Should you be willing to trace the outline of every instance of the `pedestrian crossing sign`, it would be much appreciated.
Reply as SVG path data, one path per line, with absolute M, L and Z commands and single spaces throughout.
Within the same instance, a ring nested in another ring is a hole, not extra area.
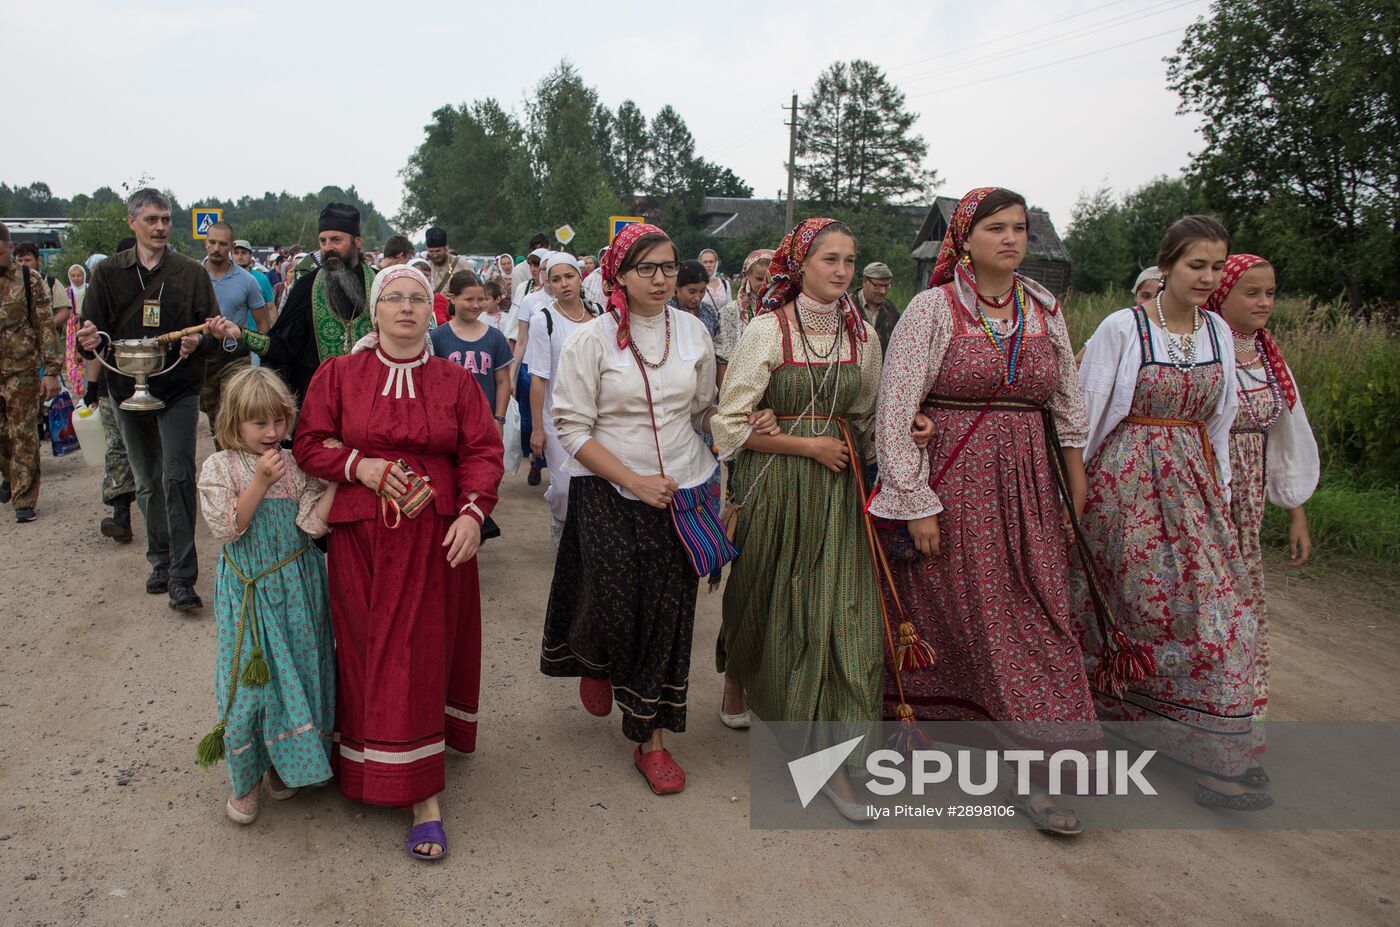
M 192 237 L 197 240 L 206 239 L 210 227 L 214 224 L 222 221 L 222 208 L 196 208 L 191 211 L 192 223 Z
M 645 217 L 627 216 L 609 216 L 609 244 L 622 229 L 631 224 L 639 224 L 645 222 Z

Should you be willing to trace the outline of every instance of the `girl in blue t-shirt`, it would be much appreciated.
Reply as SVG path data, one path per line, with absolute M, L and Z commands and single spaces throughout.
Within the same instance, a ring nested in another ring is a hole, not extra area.
M 430 334 L 435 355 L 462 366 L 472 374 L 482 389 L 499 427 L 503 428 L 510 395 L 510 366 L 513 351 L 503 334 L 480 319 L 485 303 L 483 284 L 473 272 L 462 270 L 453 274 L 448 283 L 449 324 L 432 330 Z

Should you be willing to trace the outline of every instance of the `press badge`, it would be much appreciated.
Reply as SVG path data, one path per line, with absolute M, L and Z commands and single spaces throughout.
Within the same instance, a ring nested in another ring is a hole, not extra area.
M 143 327 L 152 328 L 158 328 L 160 325 L 160 303 L 158 299 L 156 300 L 145 300 L 143 304 Z

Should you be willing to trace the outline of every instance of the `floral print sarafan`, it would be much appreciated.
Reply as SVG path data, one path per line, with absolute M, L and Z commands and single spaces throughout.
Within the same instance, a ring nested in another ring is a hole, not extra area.
M 1061 524 L 1061 499 L 1040 410 L 1047 406 L 1054 411 L 1062 441 L 1072 447 L 1084 443 L 1087 427 L 1067 329 L 1049 294 L 1027 280 L 1037 297 L 1028 301 L 1025 338 L 1017 377 L 1009 388 L 1003 382 L 1005 365 L 965 306 L 976 298 L 951 284 L 923 292 L 913 300 L 893 333 L 880 392 L 877 444 L 884 487 L 871 503 L 871 513 L 904 521 L 937 511 L 942 552 L 934 557 L 891 562 L 894 584 L 908 620 L 939 655 L 933 666 L 904 676 L 905 697 L 919 718 L 932 721 L 1001 722 L 1003 735 L 1015 731 L 1016 744 L 1052 751 L 1062 746 L 1102 746 L 1069 590 L 1069 546 Z M 934 421 L 934 438 L 926 451 L 918 451 L 908 431 L 914 414 L 920 409 Z M 885 694 L 887 714 L 893 709 L 897 692 L 889 679 Z M 994 398 L 1007 404 L 994 409 L 985 405 Z M 1035 765 L 1031 773 L 1040 781 L 1045 770 Z
M 1128 735 L 1208 774 L 1231 778 L 1243 774 L 1263 744 L 1254 725 L 1257 616 L 1248 594 L 1247 572 L 1229 516 L 1229 500 L 1208 441 L 1206 423 L 1220 407 L 1221 391 L 1233 388 L 1221 351 L 1220 324 L 1207 325 L 1213 358 L 1182 369 L 1158 357 L 1145 311 L 1136 306 L 1132 311 L 1141 359 L 1128 416 L 1118 423 L 1087 462 L 1088 492 L 1083 524 L 1120 629 L 1151 648 L 1157 670 L 1119 695 L 1094 691 L 1102 720 L 1135 722 Z M 1075 585 L 1091 678 L 1100 644 L 1082 572 L 1075 570 Z

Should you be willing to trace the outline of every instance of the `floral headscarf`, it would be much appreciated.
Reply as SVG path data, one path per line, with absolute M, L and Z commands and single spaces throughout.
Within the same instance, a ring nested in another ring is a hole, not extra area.
M 968 192 L 959 202 L 949 223 L 940 252 L 930 279 L 929 287 L 941 286 L 953 280 L 955 268 L 963 256 L 967 238 L 974 218 L 983 200 L 998 188 L 994 187 L 981 187 Z
M 740 284 L 735 294 L 735 299 L 738 304 L 741 317 L 746 321 L 751 320 L 756 311 L 761 294 L 754 293 L 748 284 L 748 275 L 753 266 L 760 261 L 766 260 L 771 262 L 776 252 L 772 249 L 764 249 L 752 250 L 743 261 Z
M 1256 266 L 1269 266 L 1270 262 L 1259 256 L 1251 254 L 1234 254 L 1227 259 L 1220 284 L 1203 305 L 1205 309 L 1222 315 L 1223 302 L 1245 272 Z M 1255 333 L 1256 346 L 1274 374 L 1289 408 L 1294 408 L 1298 397 L 1296 386 L 1285 363 L 1281 350 L 1266 328 L 1261 328 Z
M 779 311 L 783 305 L 796 299 L 801 290 L 800 273 L 814 239 L 829 225 L 837 220 L 830 218 L 811 218 L 802 221 L 786 235 L 774 253 L 770 266 L 770 284 L 762 300 L 762 311 Z M 847 328 L 860 341 L 866 341 L 865 328 L 848 296 L 844 293 L 838 302 Z
M 616 236 L 604 256 L 600 267 L 603 281 L 604 293 L 608 296 L 606 309 L 616 309 L 618 316 L 617 343 L 620 348 L 626 348 L 630 341 L 629 307 L 625 288 L 618 283 L 620 270 L 627 257 L 640 238 L 652 234 L 660 235 L 670 241 L 669 236 L 657 226 L 646 223 L 636 223 L 624 227 Z

